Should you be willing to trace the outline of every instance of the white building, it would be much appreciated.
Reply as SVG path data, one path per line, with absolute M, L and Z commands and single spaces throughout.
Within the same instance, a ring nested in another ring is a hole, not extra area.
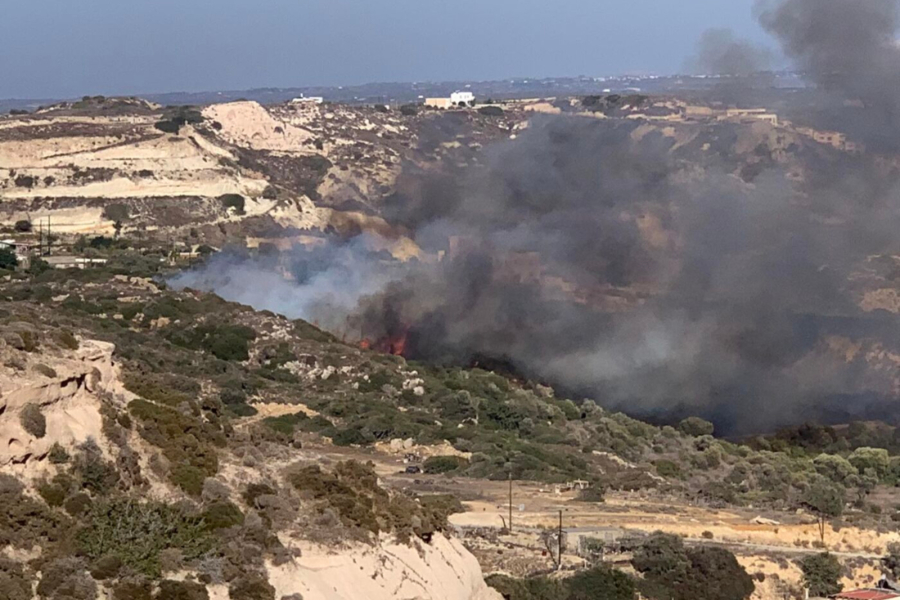
M 293 99 L 291 101 L 292 104 L 323 104 L 325 98 L 321 97 L 306 97 L 302 95 L 301 96 Z
M 450 99 L 452 106 L 474 106 L 475 102 L 475 97 L 473 93 L 468 91 L 458 91 L 452 93 Z
M 472 92 L 464 91 L 458 91 L 452 93 L 449 98 L 426 98 L 423 104 L 427 107 L 442 109 L 446 109 L 460 107 L 471 107 L 475 105 L 475 97 Z

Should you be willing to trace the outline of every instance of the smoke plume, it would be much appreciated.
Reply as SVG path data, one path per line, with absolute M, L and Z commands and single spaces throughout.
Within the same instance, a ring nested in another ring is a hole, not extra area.
M 777 2 L 761 0 L 758 6 L 760 22 L 781 44 L 785 54 L 823 90 L 836 94 L 840 99 L 861 102 L 860 110 L 848 112 L 846 125 L 851 133 L 874 148 L 894 150 L 898 148 L 897 138 L 900 133 L 900 50 L 896 38 L 899 12 L 897 0 L 784 0 Z
M 480 165 L 452 175 L 405 173 L 384 208 L 385 217 L 410 235 L 423 251 L 423 258 L 402 263 L 385 256 L 371 238 L 333 240 L 283 256 L 218 255 L 199 270 L 180 275 L 175 285 L 212 289 L 226 297 L 319 323 L 351 340 L 391 340 L 385 347 L 417 359 L 450 364 L 505 364 L 576 397 L 592 397 L 604 405 L 643 415 L 701 415 L 714 419 L 723 431 L 748 432 L 806 419 L 845 418 L 865 404 L 849 405 L 846 397 L 866 389 L 859 367 L 829 360 L 822 346 L 829 335 L 879 335 L 896 328 L 883 318 L 861 314 L 849 290 L 849 276 L 872 254 L 896 252 L 897 198 L 893 181 L 870 169 L 871 161 L 848 159 L 811 169 L 801 184 L 773 165 L 747 182 L 698 142 L 692 151 L 661 130 L 635 121 L 576 117 L 537 117 L 517 139 L 484 149 Z M 892 38 L 896 17 L 895 3 L 884 0 L 787 0 L 761 11 L 762 22 L 819 82 L 859 93 L 868 124 L 897 127 L 900 72 Z
M 703 33 L 698 43 L 697 55 L 688 61 L 688 69 L 702 74 L 717 75 L 748 76 L 769 69 L 772 63 L 772 54 L 768 49 L 756 45 L 749 41 L 736 38 L 733 32 L 727 29 L 710 29 Z

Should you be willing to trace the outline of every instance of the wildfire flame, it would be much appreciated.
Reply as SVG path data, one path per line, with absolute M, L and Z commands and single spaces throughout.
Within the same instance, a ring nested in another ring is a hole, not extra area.
M 366 338 L 359 342 L 359 347 L 364 350 L 374 350 L 374 351 L 397 356 L 403 356 L 406 349 L 407 343 L 408 328 L 404 328 L 402 331 L 395 334 L 386 336 L 373 342 L 372 340 Z

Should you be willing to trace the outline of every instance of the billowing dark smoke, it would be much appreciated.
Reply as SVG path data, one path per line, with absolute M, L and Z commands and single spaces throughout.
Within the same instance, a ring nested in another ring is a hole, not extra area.
M 480 165 L 450 176 L 406 173 L 384 210 L 387 219 L 407 229 L 423 251 L 423 258 L 403 264 L 386 259 L 366 237 L 280 258 L 277 267 L 254 258 L 216 256 L 204 270 L 184 274 L 177 284 L 215 289 L 224 296 L 321 323 L 353 340 L 389 340 L 389 347 L 416 359 L 459 364 L 488 360 L 501 361 L 570 393 L 638 414 L 703 415 L 714 419 L 723 431 L 744 432 L 851 411 L 844 396 L 865 388 L 859 368 L 829 359 L 823 340 L 831 334 L 864 335 L 886 331 L 888 321 L 860 313 L 848 279 L 871 255 L 896 253 L 897 197 L 892 182 L 867 166 L 872 162 L 848 158 L 809 172 L 801 185 L 774 167 L 744 179 L 705 143 L 687 152 L 674 137 L 635 121 L 576 117 L 537 117 L 517 139 L 484 150 Z M 897 73 L 881 88 L 891 99 L 877 99 L 877 74 L 890 75 L 897 67 L 892 60 L 893 3 L 880 0 L 787 0 L 761 13 L 763 20 L 802 64 L 825 80 L 858 87 L 873 121 L 893 125 Z M 265 269 L 293 274 L 294 281 L 267 275 Z
M 689 61 L 688 68 L 695 72 L 712 75 L 748 76 L 769 69 L 772 63 L 772 56 L 770 51 L 751 42 L 737 38 L 731 30 L 725 29 L 711 29 L 704 32 L 698 43 L 697 55 Z
M 896 150 L 900 133 L 900 49 L 896 39 L 899 14 L 897 0 L 783 0 L 776 2 L 761 0 L 758 8 L 762 25 L 779 40 L 785 53 L 824 90 L 833 92 L 845 100 L 862 102 L 861 110 L 849 114 L 847 126 L 851 133 L 874 148 Z
M 675 159 L 674 138 L 643 130 L 638 123 L 569 117 L 537 119 L 517 140 L 486 150 L 482 164 L 444 186 L 417 174 L 386 207 L 393 221 L 408 227 L 426 254 L 444 259 L 397 265 L 357 241 L 318 248 L 321 270 L 278 285 L 274 276 L 260 285 L 260 263 L 218 256 L 204 271 L 183 275 L 180 284 L 215 289 L 225 296 L 322 323 L 352 339 L 399 340 L 406 356 L 430 361 L 463 364 L 478 356 L 507 361 L 528 375 L 557 385 L 569 392 L 637 413 L 701 414 L 715 419 L 724 430 L 747 431 L 804 418 L 808 409 L 830 394 L 855 390 L 854 375 L 808 361 L 832 317 L 855 314 L 853 303 L 843 290 L 853 262 L 887 244 L 897 220 L 884 205 L 887 198 L 843 176 L 846 188 L 816 189 L 814 206 L 775 170 L 759 175 L 752 185 L 721 170 Z M 288 261 L 308 265 L 310 255 L 301 253 Z

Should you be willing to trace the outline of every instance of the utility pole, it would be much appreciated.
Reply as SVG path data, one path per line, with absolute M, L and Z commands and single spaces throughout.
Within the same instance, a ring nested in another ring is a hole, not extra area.
M 560 570 L 562 566 L 563 550 L 563 535 L 562 518 L 563 511 L 559 509 L 559 517 L 558 540 L 558 567 Z
M 512 473 L 510 469 L 509 474 L 509 502 L 508 506 L 509 514 L 509 532 L 511 535 L 513 528 L 513 522 L 512 517 L 513 513 L 512 502 Z

